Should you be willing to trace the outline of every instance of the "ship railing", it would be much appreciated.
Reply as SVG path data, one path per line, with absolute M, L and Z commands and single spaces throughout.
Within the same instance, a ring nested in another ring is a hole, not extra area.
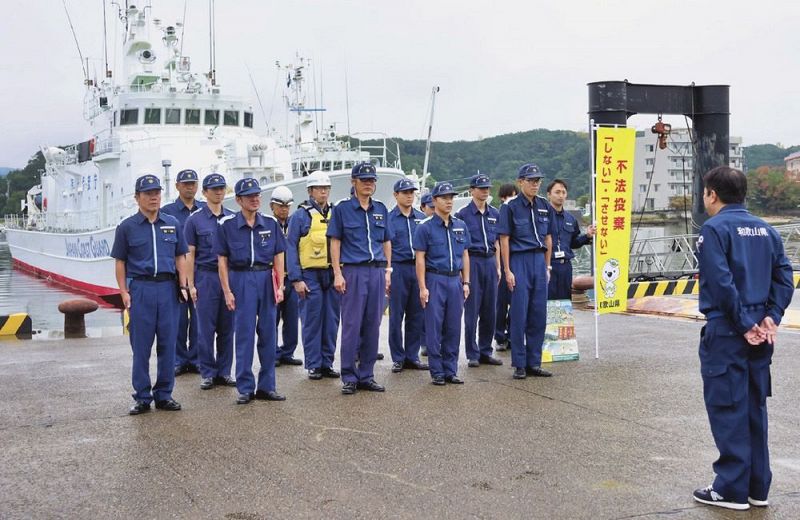
M 388 138 L 386 134 L 379 132 L 356 132 L 350 136 L 358 140 L 358 151 L 365 151 L 369 153 L 371 162 L 383 167 L 394 168 L 402 170 L 400 155 L 399 143 Z M 365 144 L 365 140 L 368 143 L 376 142 L 376 144 Z M 395 149 L 391 150 L 393 144 Z
M 95 145 L 94 152 L 94 156 L 110 153 L 121 152 L 121 141 L 119 137 L 105 138 L 107 139 L 98 140 Z
M 655 279 L 688 277 L 698 273 L 698 262 L 696 251 L 697 234 L 684 234 L 659 237 L 638 238 L 632 244 L 630 251 L 629 275 L 631 279 Z M 800 223 L 774 226 L 781 237 L 785 253 L 794 270 L 800 270 Z M 576 273 L 587 274 L 591 268 L 591 247 L 583 247 L 576 250 L 576 260 L 575 265 Z
M 98 224 L 99 214 L 97 210 L 88 210 L 77 212 L 52 212 L 36 213 L 32 215 L 21 215 L 8 214 L 4 216 L 4 227 L 11 229 L 32 230 L 66 232 L 82 232 L 96 229 Z

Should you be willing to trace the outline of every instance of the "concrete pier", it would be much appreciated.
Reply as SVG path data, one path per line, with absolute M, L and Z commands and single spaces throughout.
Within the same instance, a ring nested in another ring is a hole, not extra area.
M 175 397 L 185 409 L 130 417 L 130 349 L 127 337 L 0 343 L 0 518 L 396 518 L 611 519 L 800 518 L 800 384 L 799 336 L 794 331 L 781 331 L 773 364 L 773 396 L 769 402 L 773 483 L 769 508 L 737 513 L 693 503 L 690 492 L 712 482 L 711 464 L 716 455 L 703 405 L 697 350 L 700 323 L 643 316 L 601 316 L 601 359 L 594 360 L 593 315 L 579 311 L 575 319 L 582 360 L 552 364 L 553 379 L 512 380 L 509 353 L 501 353 L 505 366 L 468 368 L 463 358 L 460 372 L 467 384 L 434 388 L 426 371 L 391 374 L 384 318 L 381 349 L 388 358 L 377 364 L 376 379 L 387 386 L 387 393 L 341 396 L 339 380 L 309 381 L 302 367 L 277 367 L 278 389 L 289 397 L 285 403 L 255 402 L 246 406 L 235 406 L 235 388 L 199 389 L 199 375 L 183 375 L 177 379 Z

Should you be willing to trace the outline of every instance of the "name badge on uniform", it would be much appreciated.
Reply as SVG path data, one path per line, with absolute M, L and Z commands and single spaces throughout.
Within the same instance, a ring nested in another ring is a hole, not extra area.
M 262 231 L 258 231 L 261 242 L 261 244 L 265 244 L 269 239 L 271 236 L 271 230 L 266 230 Z
M 495 224 L 497 220 L 495 217 L 488 217 L 487 219 L 490 224 Z
M 175 234 L 176 230 L 175 231 L 175 226 L 161 226 L 160 228 L 163 234 Z
M 373 214 L 375 220 L 378 221 L 382 221 L 383 219 L 383 214 L 378 213 L 374 213 L 376 214 Z
M 542 214 L 546 214 L 550 212 L 547 209 L 537 208 L 537 211 Z
M 563 251 L 555 251 L 554 254 L 554 258 L 559 259 L 561 259 L 565 257 L 565 252 Z
M 463 238 L 465 230 L 462 228 L 454 228 L 453 231 L 454 235 L 458 238 Z

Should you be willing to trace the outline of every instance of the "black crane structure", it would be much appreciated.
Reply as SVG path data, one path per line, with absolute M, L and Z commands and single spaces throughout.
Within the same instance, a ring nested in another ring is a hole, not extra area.
M 679 114 L 691 119 L 693 128 L 693 145 L 692 222 L 695 234 L 707 218 L 703 204 L 703 174 L 716 166 L 729 164 L 730 131 L 729 126 L 729 85 L 685 86 L 671 85 L 634 84 L 625 81 L 613 81 L 593 82 L 588 84 L 589 104 L 589 119 L 597 125 L 609 125 L 626 126 L 628 117 L 637 114 Z

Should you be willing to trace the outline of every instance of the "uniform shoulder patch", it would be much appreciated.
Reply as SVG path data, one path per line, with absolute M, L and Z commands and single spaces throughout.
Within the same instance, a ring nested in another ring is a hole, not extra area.
M 432 219 L 433 215 L 432 215 L 423 219 L 420 223 L 421 224 L 428 222 Z
M 194 215 L 202 211 L 202 209 L 206 206 L 200 206 L 195 210 L 190 213 L 190 217 L 192 215 Z
M 347 198 L 340 199 L 340 200 L 335 203 L 338 204 L 344 203 L 352 199 L 349 197 L 345 197 Z
M 231 215 L 227 215 L 218 220 L 218 224 L 221 225 L 225 222 L 235 218 L 235 214 L 229 214 Z

